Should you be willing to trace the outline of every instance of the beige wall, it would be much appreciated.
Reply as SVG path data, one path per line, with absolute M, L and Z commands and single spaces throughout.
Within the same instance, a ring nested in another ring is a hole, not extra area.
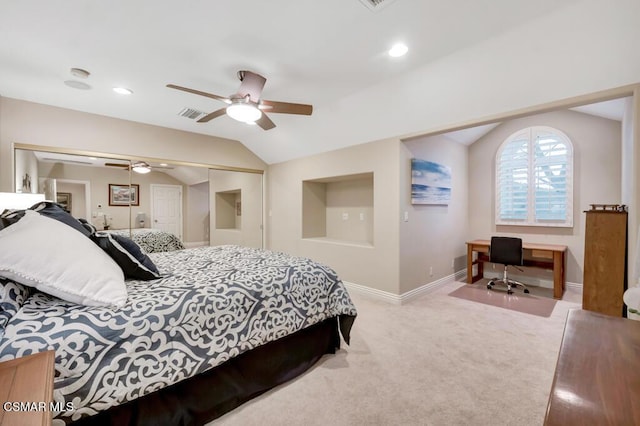
M 493 235 L 510 235 L 522 237 L 526 241 L 568 245 L 566 278 L 568 282 L 582 283 L 584 249 L 584 234 L 585 228 L 583 211 L 588 209 L 590 204 L 617 204 L 621 202 L 621 152 L 622 140 L 620 122 L 569 111 L 559 111 L 513 120 L 502 124 L 469 147 L 469 239 L 481 238 L 486 239 Z M 562 131 L 571 139 L 574 149 L 574 228 L 495 226 L 495 155 L 501 143 L 516 130 L 535 125 L 544 125 L 554 127 Z M 540 280 L 547 280 L 551 277 L 541 276 Z M 529 275 L 536 271 L 528 271 Z
M 204 245 L 209 245 L 209 239 L 210 227 L 209 223 L 210 219 L 209 202 L 209 181 L 187 186 L 186 197 L 185 201 L 187 205 L 184 224 L 184 228 L 185 242 L 201 243 Z
M 12 143 L 21 143 L 86 150 L 132 156 L 149 157 L 171 160 L 264 170 L 267 165 L 238 141 L 181 131 L 50 106 L 3 97 L 0 97 L 0 191 L 13 192 Z
M 395 294 L 399 294 L 398 230 L 399 212 L 400 140 L 390 139 L 347 148 L 272 165 L 268 169 L 268 180 L 267 247 L 301 256 L 307 256 L 333 267 L 343 280 Z M 361 173 L 373 173 L 373 244 L 362 244 L 314 238 L 302 239 L 302 205 L 303 181 L 351 175 Z
M 400 246 L 399 244 L 401 294 L 450 275 L 465 268 L 466 250 L 465 240 L 468 234 L 468 215 L 473 214 L 468 205 L 468 147 L 452 141 L 443 135 L 419 138 L 404 143 L 400 190 L 402 211 L 408 213 L 408 221 L 400 221 Z M 447 205 L 411 205 L 411 157 L 434 162 L 450 167 L 452 179 L 451 202 Z

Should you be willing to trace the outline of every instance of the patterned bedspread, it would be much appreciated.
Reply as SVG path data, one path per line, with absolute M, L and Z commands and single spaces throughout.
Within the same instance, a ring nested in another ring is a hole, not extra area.
M 130 238 L 134 241 L 147 253 L 151 253 L 171 251 L 184 249 L 185 247 L 178 237 L 171 233 L 159 229 L 149 228 L 136 228 L 129 230 L 130 229 L 112 230 L 104 231 L 110 233 L 124 236 Z
M 56 350 L 54 398 L 56 402 L 73 403 L 75 411 L 58 413 L 54 422 L 62 424 L 136 398 L 212 368 L 239 354 L 332 317 L 355 317 L 356 310 L 342 283 L 333 270 L 310 260 L 270 251 L 233 246 L 216 246 L 150 254 L 164 277 L 154 281 L 127 281 L 128 301 L 122 309 L 89 307 L 73 304 L 36 291 L 8 323 L 0 345 L 0 361 L 50 349 Z M 348 340 L 348 328 L 342 335 Z

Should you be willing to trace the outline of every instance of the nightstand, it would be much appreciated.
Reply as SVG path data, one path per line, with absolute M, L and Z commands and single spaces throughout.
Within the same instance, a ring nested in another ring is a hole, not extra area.
M 0 426 L 29 425 L 50 425 L 52 420 L 52 413 L 50 409 L 50 404 L 53 400 L 53 384 L 55 351 L 45 351 L 0 363 L 0 405 Z

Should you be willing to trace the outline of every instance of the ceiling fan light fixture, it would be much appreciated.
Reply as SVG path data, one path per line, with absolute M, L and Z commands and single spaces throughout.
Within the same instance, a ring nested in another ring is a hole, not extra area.
M 137 173 L 141 174 L 145 174 L 151 172 L 151 168 L 145 163 L 137 163 L 132 166 L 132 170 Z
M 262 112 L 254 105 L 242 102 L 237 103 L 230 104 L 226 109 L 226 113 L 232 118 L 238 121 L 248 123 L 252 123 L 259 119 L 262 115 Z

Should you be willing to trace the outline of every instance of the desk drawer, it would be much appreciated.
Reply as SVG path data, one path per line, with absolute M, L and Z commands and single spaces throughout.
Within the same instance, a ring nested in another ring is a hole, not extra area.
M 548 250 L 540 250 L 532 249 L 531 252 L 531 256 L 535 258 L 553 259 L 553 252 Z

